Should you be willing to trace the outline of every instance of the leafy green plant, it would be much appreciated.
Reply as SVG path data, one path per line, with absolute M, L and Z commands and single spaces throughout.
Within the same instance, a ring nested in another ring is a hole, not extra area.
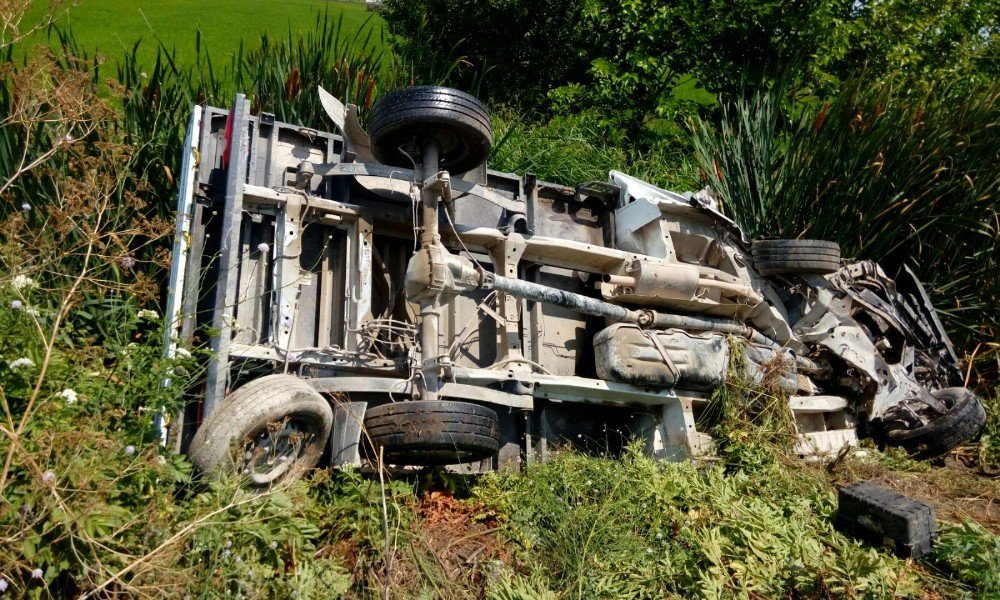
M 699 428 L 712 434 L 716 452 L 732 468 L 753 469 L 768 468 L 778 460 L 788 455 L 796 440 L 794 418 L 788 406 L 788 393 L 779 388 L 778 379 L 784 367 L 780 359 L 763 367 L 763 372 L 758 372 L 756 366 L 752 371 L 745 354 L 746 344 L 743 340 L 729 338 L 730 362 L 725 383 L 714 391 L 707 407 L 700 417 Z
M 934 555 L 938 561 L 961 580 L 974 588 L 980 598 L 992 597 L 1000 593 L 1000 536 L 991 533 L 980 525 L 972 522 L 963 523 L 944 527 L 935 542 Z
M 150 324 L 149 336 L 140 334 L 134 307 L 126 330 L 135 341 L 116 352 L 85 344 L 79 337 L 72 346 L 40 335 L 53 317 L 42 298 L 46 290 L 31 289 L 26 276 L 14 282 L 5 284 L 0 315 L 6 334 L 0 341 L 0 396 L 5 411 L 0 429 L 0 451 L 6 458 L 0 484 L 6 501 L 0 513 L 0 533 L 7 541 L 0 552 L 0 573 L 25 596 L 35 597 L 57 590 L 72 590 L 113 572 L 132 556 L 143 553 L 150 534 L 162 526 L 173 485 L 188 481 L 191 468 L 177 456 L 157 456 L 152 418 L 157 407 L 178 407 L 182 388 L 162 385 L 169 373 L 176 381 L 184 370 L 195 368 L 193 359 L 164 359 L 159 346 L 159 329 Z
M 589 181 L 606 181 L 610 170 L 619 170 L 661 186 L 679 189 L 691 189 L 699 183 L 696 165 L 678 146 L 666 141 L 655 143 L 648 147 L 630 141 L 623 130 L 617 128 L 613 121 L 596 112 L 554 116 L 548 121 L 532 123 L 508 107 L 494 111 L 494 149 L 489 161 L 490 168 L 517 173 L 530 172 L 545 180 L 574 186 Z
M 556 600 L 558 595 L 548 590 L 542 576 L 526 577 L 516 574 L 512 575 L 504 574 L 491 583 L 486 596 L 488 600 Z

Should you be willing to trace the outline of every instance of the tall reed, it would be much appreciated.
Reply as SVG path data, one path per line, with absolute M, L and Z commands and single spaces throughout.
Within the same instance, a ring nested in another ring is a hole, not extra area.
M 702 170 L 723 201 L 727 212 L 753 235 L 834 239 L 841 244 L 845 255 L 877 259 L 892 270 L 908 263 L 922 277 L 957 341 L 969 352 L 988 350 L 1000 334 L 1000 210 L 1000 84 L 969 89 L 946 83 L 917 98 L 890 84 L 870 86 L 860 78 L 848 83 L 835 98 L 793 118 L 786 117 L 784 92 L 777 88 L 724 106 L 719 125 L 701 121 L 694 126 L 696 151 Z

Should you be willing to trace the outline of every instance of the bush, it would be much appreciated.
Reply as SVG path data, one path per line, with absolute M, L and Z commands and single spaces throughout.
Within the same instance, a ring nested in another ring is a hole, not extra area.
M 537 107 L 544 99 L 547 91 L 583 75 L 590 66 L 590 56 L 586 50 L 593 42 L 593 33 L 586 31 L 586 22 L 583 17 L 587 3 L 576 0 L 559 0 L 541 3 L 528 0 L 492 0 L 485 2 L 474 0 L 387 0 L 383 16 L 388 27 L 395 37 L 394 44 L 401 55 L 415 62 L 427 64 L 449 63 L 454 55 L 463 56 L 452 75 L 450 83 L 464 89 L 473 89 L 481 81 L 484 85 L 479 88 L 485 98 L 498 102 L 515 103 L 522 107 Z
M 662 187 L 685 190 L 694 188 L 699 182 L 696 166 L 677 138 L 665 139 L 646 148 L 634 143 L 609 119 L 595 112 L 589 112 L 573 115 L 558 115 L 538 124 L 527 121 L 508 107 L 494 112 L 494 149 L 489 161 L 490 168 L 517 173 L 531 172 L 545 180 L 572 186 L 591 181 L 607 181 L 609 170 L 619 170 Z

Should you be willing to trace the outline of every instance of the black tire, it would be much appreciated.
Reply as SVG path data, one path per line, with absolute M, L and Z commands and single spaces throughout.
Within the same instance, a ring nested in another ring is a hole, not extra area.
M 258 378 L 244 385 L 225 398 L 194 435 L 189 451 L 190 458 L 199 471 L 213 477 L 238 471 L 248 476 L 253 487 L 265 487 L 290 477 L 294 478 L 317 465 L 322 455 L 333 424 L 333 412 L 327 400 L 304 381 L 294 376 L 278 374 Z
M 471 403 L 452 401 L 405 401 L 381 405 L 367 410 L 365 418 L 365 430 L 374 448 L 373 457 L 378 457 L 378 447 L 383 448 L 385 462 L 392 464 L 432 466 L 474 462 L 496 455 L 499 449 L 499 425 L 497 413 L 492 409 Z
M 840 267 L 841 254 L 838 243 L 820 240 L 755 240 L 752 245 L 752 256 L 756 270 L 763 276 L 794 274 L 824 274 L 836 272 Z
M 436 139 L 440 152 L 440 168 L 456 173 L 464 173 L 484 162 L 490 153 L 492 138 L 491 120 L 485 107 L 478 99 L 464 92 L 440 86 L 418 86 L 393 92 L 379 100 L 372 109 L 368 127 L 373 153 L 382 164 L 409 168 L 413 166 L 410 157 L 416 158 L 420 152 L 418 140 L 430 137 Z
M 984 406 L 976 395 L 966 388 L 952 387 L 932 392 L 933 396 L 943 402 L 949 408 L 947 412 L 924 426 L 916 429 L 890 431 L 887 437 L 890 444 L 903 447 L 913 454 L 915 458 L 921 459 L 937 457 L 946 453 L 980 433 L 986 424 L 987 417 Z

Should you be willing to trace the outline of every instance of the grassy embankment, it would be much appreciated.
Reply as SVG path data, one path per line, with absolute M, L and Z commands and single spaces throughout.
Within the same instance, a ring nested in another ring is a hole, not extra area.
M 71 27 L 81 49 L 90 53 L 99 52 L 115 62 L 128 53 L 137 41 L 144 40 L 139 56 L 143 64 L 151 64 L 155 58 L 157 39 L 168 49 L 182 49 L 177 58 L 180 66 L 191 66 L 195 59 L 190 50 L 197 31 L 201 32 L 202 43 L 209 49 L 216 64 L 226 64 L 242 42 L 253 45 L 263 33 L 278 38 L 290 33 L 295 36 L 314 29 L 317 13 L 327 12 L 333 21 L 343 16 L 346 29 L 358 31 L 367 19 L 378 19 L 377 14 L 367 10 L 364 3 L 330 0 L 220 0 L 208 2 L 197 0 L 85 0 L 61 9 L 54 22 L 60 27 Z M 46 2 L 36 2 L 29 21 L 46 11 Z M 381 46 L 381 39 L 377 37 L 373 40 Z M 40 33 L 35 40 L 44 39 Z
M 121 109 L 102 110 L 94 95 L 65 94 L 52 101 L 49 85 L 34 91 L 40 102 L 86 100 L 72 117 L 92 129 L 66 147 L 49 173 L 19 180 L 4 201 L 0 261 L 0 383 L 3 405 L 0 457 L 12 459 L 0 472 L 0 575 L 13 597 L 75 597 L 83 594 L 190 597 L 378 597 L 388 587 L 393 597 L 525 599 L 533 598 L 796 597 L 987 597 L 1000 593 L 1000 525 L 996 514 L 1000 485 L 973 470 L 922 464 L 868 447 L 866 456 L 846 456 L 837 464 L 819 465 L 788 458 L 785 403 L 737 381 L 719 398 L 730 417 L 712 431 L 719 441 L 717 457 L 697 463 L 658 464 L 632 452 L 621 459 L 587 458 L 570 452 L 521 472 L 464 480 L 433 471 L 416 478 L 393 478 L 383 493 L 378 480 L 355 473 L 326 473 L 255 496 L 231 481 L 208 484 L 193 479 L 186 459 L 161 452 L 149 424 L 155 410 L 180 406 L 187 377 L 198 377 L 197 353 L 171 361 L 160 358 L 158 321 L 139 309 L 153 309 L 169 225 L 149 218 L 173 199 L 177 149 L 187 112 L 202 83 L 170 70 L 157 73 L 146 49 L 122 71 L 128 77 L 148 72 L 150 89 L 125 84 Z M 934 503 L 946 528 L 932 559 L 908 563 L 836 533 L 831 525 L 835 485 L 870 477 Z M 263 72 L 254 95 L 269 110 L 287 110 L 305 120 L 316 118 L 312 87 L 340 75 L 323 65 L 299 72 L 299 85 L 287 88 L 292 52 L 280 42 L 252 60 Z M 569 126 L 556 145 L 528 126 L 508 149 L 529 164 L 601 161 L 601 169 L 634 167 L 628 152 L 610 155 Z M 21 155 L 19 129 L 0 127 L 0 166 L 5 179 Z M 30 157 L 62 137 L 61 120 L 40 127 Z M 663 178 L 673 156 L 649 157 L 643 168 Z M 238 78 L 229 72 L 208 102 L 222 102 Z M 54 81 L 72 79 L 75 67 L 47 66 Z M 365 60 L 352 54 L 348 86 Z M 86 93 L 86 73 L 72 84 Z M 174 385 L 159 386 L 169 373 Z

